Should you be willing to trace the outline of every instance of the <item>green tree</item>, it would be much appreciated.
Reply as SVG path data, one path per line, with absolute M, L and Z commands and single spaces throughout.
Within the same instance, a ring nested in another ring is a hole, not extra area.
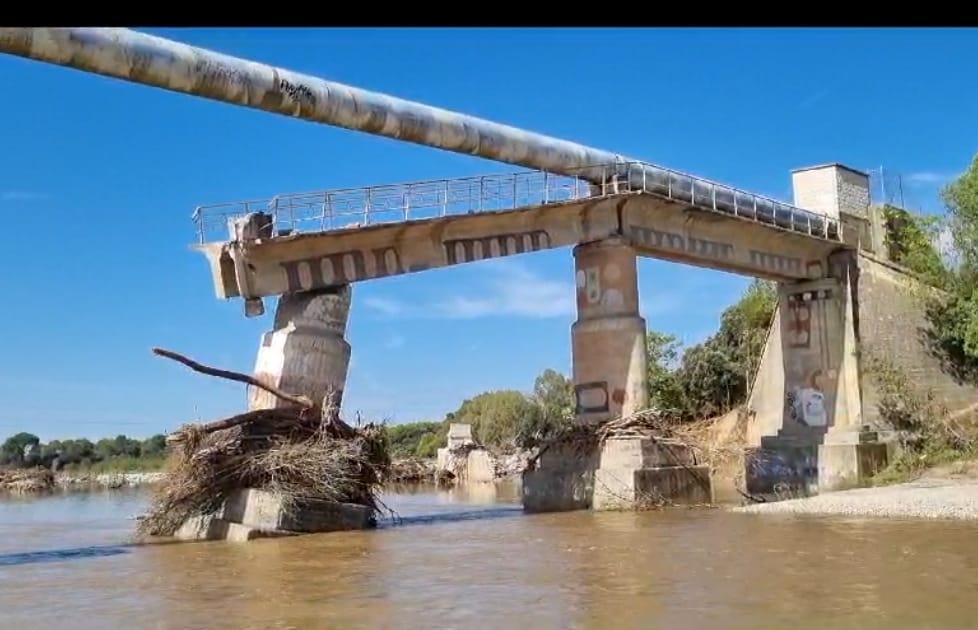
M 391 456 L 398 458 L 419 457 L 426 458 L 435 456 L 437 449 L 446 443 L 447 424 L 436 422 L 412 422 L 386 425 L 385 431 Z
M 498 450 L 508 450 L 518 445 L 518 437 L 527 433 L 526 427 L 539 423 L 542 412 L 540 405 L 519 391 L 511 390 L 487 391 L 463 402 L 458 410 L 448 415 L 446 421 L 471 424 L 475 439 L 485 446 Z
M 646 334 L 647 357 L 648 361 L 647 384 L 650 405 L 668 414 L 682 417 L 686 412 L 687 404 L 684 391 L 677 378 L 676 370 L 680 359 L 681 344 L 675 336 L 651 330 Z
M 962 269 L 969 277 L 974 278 L 978 269 L 978 154 L 976 154 L 967 170 L 955 180 L 943 188 L 941 196 L 949 215 L 952 239 L 955 249 L 959 256 Z
M 145 457 L 158 457 L 164 455 L 167 447 L 165 435 L 158 434 L 145 439 L 141 444 L 141 455 Z
M 533 393 L 530 400 L 538 406 L 536 413 L 525 413 L 519 418 L 513 443 L 520 448 L 531 448 L 537 446 L 548 437 L 572 424 L 575 417 L 575 400 L 573 382 L 563 374 L 548 368 L 535 379 Z
M 722 313 L 719 330 L 704 342 L 691 347 L 684 352 L 675 376 L 683 395 L 683 416 L 689 419 L 713 416 L 724 412 L 744 401 L 750 382 L 757 370 L 777 303 L 777 292 L 775 284 L 755 279 L 748 287 L 741 299 Z
M 563 425 L 573 421 L 575 413 L 575 405 L 574 390 L 572 381 L 564 375 L 552 369 L 546 369 L 535 379 L 533 391 L 534 399 L 540 404 L 545 422 L 556 425 Z
M 937 287 L 945 287 L 949 280 L 949 270 L 937 247 L 938 237 L 943 225 L 939 217 L 916 214 L 903 209 L 887 205 L 882 209 L 885 227 L 885 243 L 888 257 L 891 261 L 904 266 L 918 274 L 924 282 Z
M 20 432 L 8 438 L 0 447 L 0 464 L 15 466 L 20 466 L 31 465 L 33 460 L 39 460 L 41 452 L 39 448 L 40 440 L 36 435 L 25 432 Z

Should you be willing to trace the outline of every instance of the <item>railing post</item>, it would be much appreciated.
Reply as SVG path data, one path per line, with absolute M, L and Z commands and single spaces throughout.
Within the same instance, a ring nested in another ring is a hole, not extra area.
M 279 221 L 279 197 L 277 194 L 272 200 L 271 206 L 272 214 L 272 223 L 274 227 Z
M 544 170 L 544 196 L 543 203 L 546 204 L 549 202 L 549 185 L 548 172 Z

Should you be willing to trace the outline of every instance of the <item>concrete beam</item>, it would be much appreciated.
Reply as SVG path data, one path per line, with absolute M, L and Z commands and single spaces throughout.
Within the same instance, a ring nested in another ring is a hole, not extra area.
M 827 256 L 841 245 L 746 219 L 692 208 L 685 204 L 642 193 L 622 193 L 597 199 L 538 205 L 509 211 L 448 216 L 439 218 L 194 246 L 208 258 L 218 298 L 242 297 L 241 287 L 247 287 L 249 299 L 311 290 L 494 258 L 570 246 L 620 235 L 632 243 L 639 255 L 781 281 L 816 278 L 824 276 Z

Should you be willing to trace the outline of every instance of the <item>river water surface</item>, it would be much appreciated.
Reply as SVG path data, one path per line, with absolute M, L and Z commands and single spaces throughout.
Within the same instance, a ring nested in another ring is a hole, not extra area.
M 118 491 L 0 502 L 0 628 L 147 628 L 324 629 L 328 628 L 601 629 L 869 629 L 978 628 L 978 524 L 955 522 L 874 521 L 735 514 L 718 509 L 630 513 L 522 514 L 514 488 L 424 490 L 388 496 L 385 500 L 405 518 L 401 524 L 366 532 L 343 532 L 238 544 L 221 542 L 127 546 L 136 515 L 147 504 L 144 491 Z

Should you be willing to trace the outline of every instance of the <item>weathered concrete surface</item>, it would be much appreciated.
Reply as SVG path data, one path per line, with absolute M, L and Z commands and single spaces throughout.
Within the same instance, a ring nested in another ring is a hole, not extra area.
M 175 537 L 182 540 L 218 540 L 245 541 L 257 538 L 287 536 L 299 534 L 370 528 L 373 524 L 373 513 L 365 506 L 316 500 L 300 501 L 290 508 L 284 504 L 281 497 L 271 492 L 252 489 L 243 489 L 233 493 L 217 513 L 189 519 L 176 533 Z
M 280 298 L 276 311 L 273 330 L 263 335 L 256 362 L 255 377 L 260 381 L 293 394 L 304 395 L 319 405 L 329 396 L 338 409 L 342 401 L 351 350 L 344 338 L 350 307 L 350 286 L 342 286 L 314 291 L 285 295 Z M 368 507 L 317 500 L 303 500 L 286 509 L 280 497 L 269 492 L 242 488 L 230 496 L 218 513 L 189 521 L 180 528 L 176 537 L 188 540 L 250 540 L 258 537 L 364 528 L 370 526 L 373 514 Z M 258 388 L 249 387 L 249 410 L 277 408 L 287 403 Z M 243 221 L 238 227 L 251 225 Z
M 577 293 L 577 320 L 571 328 L 574 390 L 577 422 L 594 423 L 636 412 L 648 406 L 647 386 L 646 325 L 639 312 L 636 253 L 623 239 L 613 238 L 577 246 L 574 251 Z
M 437 470 L 448 471 L 456 475 L 456 469 L 461 465 L 456 460 L 462 456 L 461 450 L 466 449 L 475 445 L 470 424 L 460 423 L 450 423 L 446 440 L 446 446 L 438 449 L 436 465 Z
M 599 464 L 599 454 L 597 449 L 568 443 L 551 445 L 539 458 L 534 468 L 524 471 L 522 479 L 522 496 L 524 510 L 528 512 L 555 512 L 590 509 L 594 488 L 594 476 Z
M 962 382 L 931 347 L 926 331 L 930 330 L 921 298 L 924 287 L 904 270 L 861 251 L 845 268 L 844 280 L 821 280 L 831 292 L 827 299 L 789 302 L 787 296 L 803 294 L 819 283 L 800 283 L 782 286 L 782 296 L 749 400 L 748 448 L 765 451 L 782 460 L 778 465 L 790 468 L 823 491 L 849 486 L 884 466 L 894 450 L 879 413 L 879 391 L 873 376 L 867 369 L 871 356 L 882 357 L 900 369 L 921 395 L 929 390 L 953 413 L 968 413 L 978 408 L 978 390 Z M 865 441 L 865 426 L 877 431 L 877 445 Z M 811 449 L 818 451 L 816 468 L 809 463 Z M 817 481 L 810 476 L 817 469 Z
M 954 370 L 943 362 L 940 353 L 935 352 L 928 337 L 931 326 L 927 319 L 923 305 L 923 286 L 899 267 L 877 257 L 863 254 L 859 256 L 857 306 L 860 345 L 869 353 L 881 354 L 901 370 L 918 389 L 931 391 L 953 413 L 964 413 L 978 408 L 978 391 L 958 377 Z M 862 384 L 864 422 L 874 426 L 879 420 L 878 408 L 879 394 L 873 379 L 863 377 Z
M 730 215 L 702 210 L 647 194 L 625 193 L 594 199 L 542 205 L 508 211 L 462 215 L 243 241 L 235 245 L 215 242 L 197 247 L 209 260 L 218 298 L 241 297 L 241 287 L 246 287 L 250 297 L 272 296 L 467 263 L 486 259 L 574 245 L 621 235 L 629 238 L 641 255 L 778 280 L 817 278 L 825 272 L 825 259 L 840 244 L 801 235 Z
M 285 295 L 280 298 L 276 311 L 273 330 L 263 335 L 255 366 L 255 377 L 262 382 L 287 392 L 305 395 L 318 404 L 330 393 L 336 406 L 340 406 L 348 372 L 351 349 L 345 338 L 351 300 L 351 287 L 342 287 Z M 254 387 L 249 387 L 249 410 L 267 409 L 288 404 L 269 393 Z
M 535 469 L 523 472 L 523 509 L 530 512 L 548 512 L 584 509 L 603 510 L 631 509 L 661 505 L 704 505 L 712 503 L 714 498 L 709 466 L 697 465 L 692 451 L 684 445 L 647 438 L 610 438 L 598 447 L 565 444 L 552 447 L 541 456 Z
M 924 288 L 910 274 L 865 250 L 883 251 L 881 214 L 869 205 L 868 176 L 846 167 L 831 165 L 795 172 L 795 202 L 828 215 L 853 219 L 862 229 L 853 241 L 862 251 L 842 250 L 829 255 L 826 278 L 815 281 L 799 281 L 781 284 L 778 308 L 748 402 L 748 449 L 764 463 L 748 470 L 748 489 L 766 487 L 776 478 L 801 486 L 814 486 L 823 492 L 857 483 L 884 467 L 893 453 L 892 435 L 884 431 L 878 409 L 879 397 L 873 377 L 866 371 L 872 354 L 899 366 L 921 393 L 930 389 L 954 413 L 978 409 L 978 389 L 962 384 L 933 351 L 927 336 L 928 326 L 921 297 Z
M 698 466 L 693 453 L 689 447 L 679 443 L 643 438 L 611 438 L 602 445 L 599 468 L 595 471 L 592 510 L 626 509 L 638 506 L 659 504 L 696 505 L 713 503 L 713 493 L 709 466 Z

